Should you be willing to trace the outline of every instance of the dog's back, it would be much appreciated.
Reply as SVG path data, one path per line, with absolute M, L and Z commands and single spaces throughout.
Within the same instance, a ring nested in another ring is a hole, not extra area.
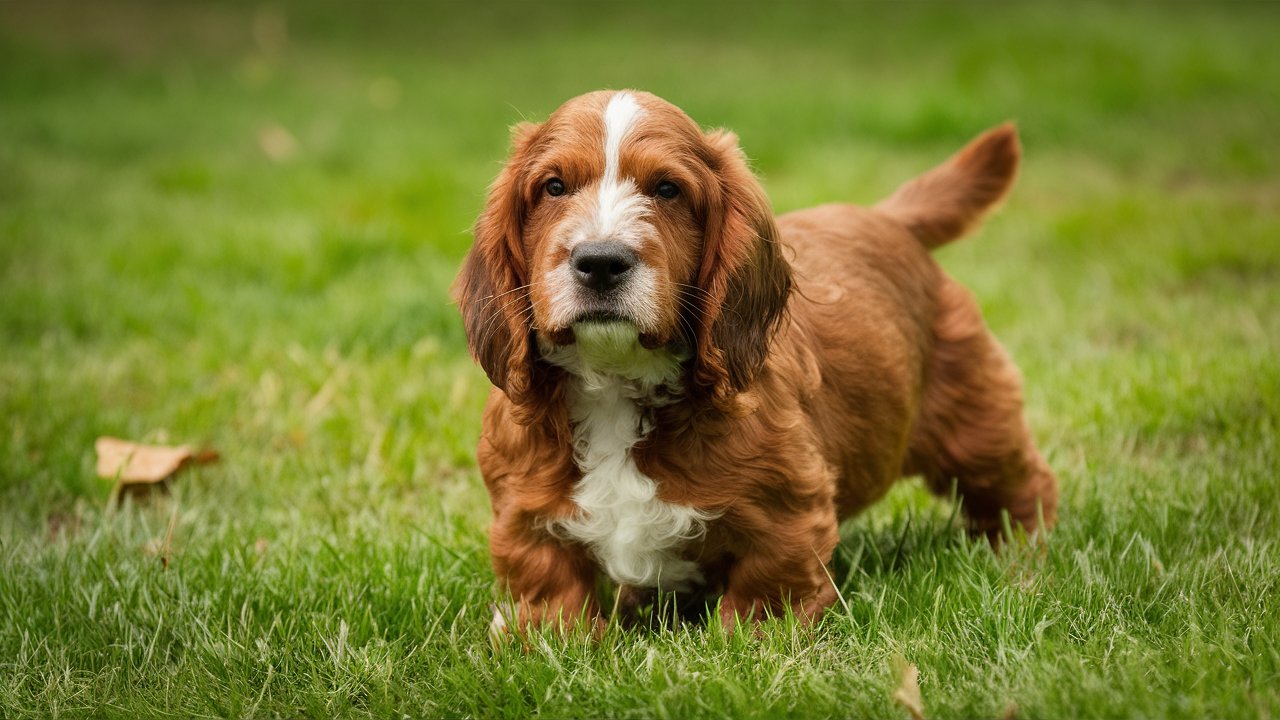
M 887 199 L 870 209 L 844 204 L 827 205 L 782 215 L 777 222 L 795 272 L 791 334 L 824 351 L 815 354 L 825 401 L 814 405 L 813 420 L 823 427 L 827 458 L 841 471 L 840 512 L 847 517 L 879 498 L 902 474 L 923 474 L 931 489 L 948 495 L 954 478 L 962 495 L 968 489 L 967 513 L 975 530 L 998 532 L 1000 507 L 1028 527 L 1053 520 L 1057 482 L 1029 438 L 1021 412 L 1021 380 L 1016 368 L 987 328 L 971 295 L 943 272 L 928 252 L 970 231 L 1013 185 L 1021 152 L 1014 127 L 1006 124 L 983 134 L 943 164 L 904 184 Z

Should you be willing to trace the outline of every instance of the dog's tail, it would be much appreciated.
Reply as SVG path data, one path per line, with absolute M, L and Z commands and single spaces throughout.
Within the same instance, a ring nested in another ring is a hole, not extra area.
M 936 248 L 958 238 L 974 227 L 977 223 L 1008 191 L 1017 173 L 1021 152 L 1016 129 L 1012 123 L 1006 123 L 985 132 L 945 162 L 901 186 L 895 193 L 877 205 L 875 209 L 903 223 L 928 249 Z

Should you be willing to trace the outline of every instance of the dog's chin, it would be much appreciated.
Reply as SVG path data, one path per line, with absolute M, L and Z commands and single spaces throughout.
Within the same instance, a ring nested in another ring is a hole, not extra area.
M 548 332 L 547 336 L 555 345 L 562 346 L 572 345 L 576 343 L 601 344 L 609 347 L 622 344 L 631 345 L 637 342 L 645 349 L 652 350 L 665 346 L 669 339 L 665 334 L 650 332 L 642 332 L 633 320 L 614 313 L 597 312 L 583 315 L 571 324 Z
M 626 319 L 593 317 L 577 320 L 566 329 L 570 340 L 569 344 L 542 345 L 543 359 L 598 384 L 602 378 L 611 376 L 640 382 L 641 386 L 650 387 L 674 382 L 679 379 L 683 362 L 688 359 L 687 344 L 682 341 L 669 342 L 640 331 L 634 322 Z

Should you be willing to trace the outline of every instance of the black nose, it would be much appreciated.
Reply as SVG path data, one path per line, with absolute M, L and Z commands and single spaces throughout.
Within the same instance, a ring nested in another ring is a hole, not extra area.
M 636 254 L 624 245 L 615 241 L 582 242 L 571 252 L 570 263 L 578 280 L 582 285 L 602 293 L 612 289 L 622 282 L 637 262 Z

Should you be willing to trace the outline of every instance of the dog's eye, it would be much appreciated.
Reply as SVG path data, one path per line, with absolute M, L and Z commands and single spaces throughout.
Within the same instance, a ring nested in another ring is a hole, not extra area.
M 658 183 L 654 191 L 657 196 L 666 199 L 672 199 L 678 196 L 680 192 L 679 188 L 675 183 L 668 181 L 663 181 Z
M 548 195 L 556 197 L 563 195 L 566 190 L 564 183 L 558 178 L 553 177 L 546 182 L 544 186 L 545 191 Z

